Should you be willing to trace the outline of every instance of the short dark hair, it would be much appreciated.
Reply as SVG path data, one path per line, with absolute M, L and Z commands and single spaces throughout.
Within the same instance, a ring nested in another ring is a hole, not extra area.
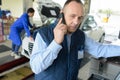
M 27 13 L 34 13 L 36 11 L 32 8 L 28 8 Z
M 81 1 L 82 0 L 67 0 L 64 5 L 64 7 L 70 3 L 70 2 L 74 1 L 78 3 L 83 4 Z

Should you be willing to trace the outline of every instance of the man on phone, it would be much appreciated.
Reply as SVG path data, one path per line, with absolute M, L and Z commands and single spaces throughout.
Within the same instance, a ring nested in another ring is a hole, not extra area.
M 85 33 L 79 29 L 79 26 L 82 21 L 84 14 L 83 5 L 80 0 L 67 0 L 64 5 L 62 12 L 64 14 L 65 24 L 62 23 L 63 18 L 61 18 L 57 23 L 57 21 L 54 23 L 48 26 L 41 28 L 37 34 L 33 48 L 32 55 L 31 53 L 30 59 L 30 63 L 32 71 L 35 73 L 35 80 L 79 80 L 77 79 L 79 68 L 80 68 L 80 64 L 83 58 L 84 52 L 85 51 L 86 51 L 95 57 L 105 57 L 120 56 L 120 46 L 106 45 L 101 44 L 94 41 L 92 39 L 85 35 Z

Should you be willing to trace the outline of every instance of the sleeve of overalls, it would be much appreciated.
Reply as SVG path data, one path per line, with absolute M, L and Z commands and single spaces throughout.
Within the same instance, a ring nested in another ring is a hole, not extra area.
M 29 24 L 30 28 L 33 28 L 32 23 L 31 25 L 30 21 L 28 17 L 28 26 Z
M 22 17 L 22 23 L 24 27 L 26 34 L 27 32 L 27 37 L 31 36 L 31 34 L 29 28 L 30 24 L 29 26 L 29 18 L 27 16 L 23 16 L 25 17 Z

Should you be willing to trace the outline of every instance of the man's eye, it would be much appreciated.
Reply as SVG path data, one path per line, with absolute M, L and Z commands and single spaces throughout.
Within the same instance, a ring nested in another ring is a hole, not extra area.
M 83 16 L 81 16 L 77 19 L 82 20 L 83 18 Z

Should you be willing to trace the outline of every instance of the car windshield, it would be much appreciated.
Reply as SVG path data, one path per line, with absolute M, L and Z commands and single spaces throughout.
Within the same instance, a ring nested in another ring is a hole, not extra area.
M 82 30 L 85 31 L 91 30 L 91 29 L 96 27 L 97 25 L 96 21 L 95 21 L 93 16 L 89 16 L 89 18 L 88 16 L 84 23 L 82 27 Z

